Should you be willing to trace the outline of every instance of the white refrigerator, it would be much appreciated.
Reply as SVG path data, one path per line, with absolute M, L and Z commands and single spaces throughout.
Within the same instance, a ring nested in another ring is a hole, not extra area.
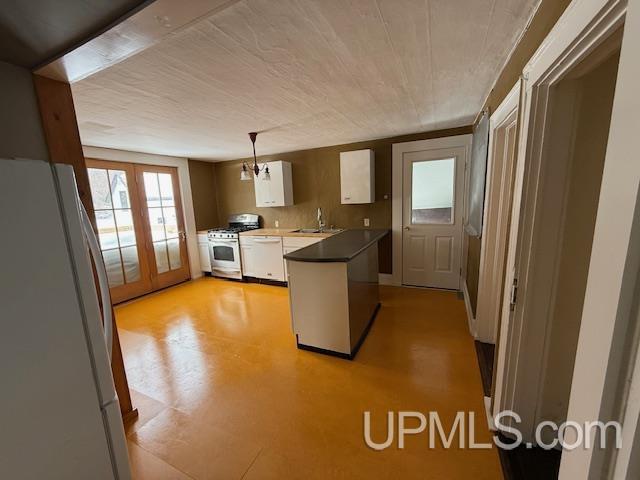
M 72 167 L 64 165 L 51 166 L 48 162 L 20 159 L 0 160 L 0 479 L 127 479 L 131 478 L 125 435 L 110 366 L 111 333 L 109 328 L 103 328 L 97 295 L 108 301 L 108 286 L 96 239 L 79 202 Z M 96 291 L 90 259 L 90 246 L 99 272 L 100 288 Z

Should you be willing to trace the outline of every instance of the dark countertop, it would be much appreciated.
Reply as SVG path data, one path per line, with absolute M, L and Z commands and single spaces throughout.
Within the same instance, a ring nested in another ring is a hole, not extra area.
M 314 244 L 284 255 L 285 259 L 293 261 L 310 262 L 348 262 L 389 233 L 389 229 L 354 229 L 341 232 Z

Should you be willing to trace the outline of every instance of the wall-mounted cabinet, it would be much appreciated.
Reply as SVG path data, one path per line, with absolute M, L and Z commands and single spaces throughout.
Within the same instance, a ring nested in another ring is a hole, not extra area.
M 341 204 L 354 204 L 375 203 L 375 167 L 374 150 L 367 149 L 340 153 L 341 196 Z
M 270 174 L 270 180 L 265 180 L 265 175 L 263 170 L 256 178 L 254 175 L 254 182 L 256 202 L 256 207 L 280 207 L 293 205 L 293 197 L 292 176 L 291 163 L 282 161 L 267 162 Z

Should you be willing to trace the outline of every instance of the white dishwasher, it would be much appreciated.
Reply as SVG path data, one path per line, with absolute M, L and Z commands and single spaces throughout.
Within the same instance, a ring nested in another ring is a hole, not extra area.
M 285 281 L 284 265 L 283 260 L 282 237 L 268 236 L 253 236 L 254 263 L 256 271 L 255 275 L 260 278 L 279 281 Z

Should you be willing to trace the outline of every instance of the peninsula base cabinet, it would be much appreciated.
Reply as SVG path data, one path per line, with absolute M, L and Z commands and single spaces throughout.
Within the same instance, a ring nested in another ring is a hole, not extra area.
M 240 236 L 240 244 L 243 275 L 251 277 L 284 282 L 286 279 L 284 271 L 282 237 L 268 236 Z

